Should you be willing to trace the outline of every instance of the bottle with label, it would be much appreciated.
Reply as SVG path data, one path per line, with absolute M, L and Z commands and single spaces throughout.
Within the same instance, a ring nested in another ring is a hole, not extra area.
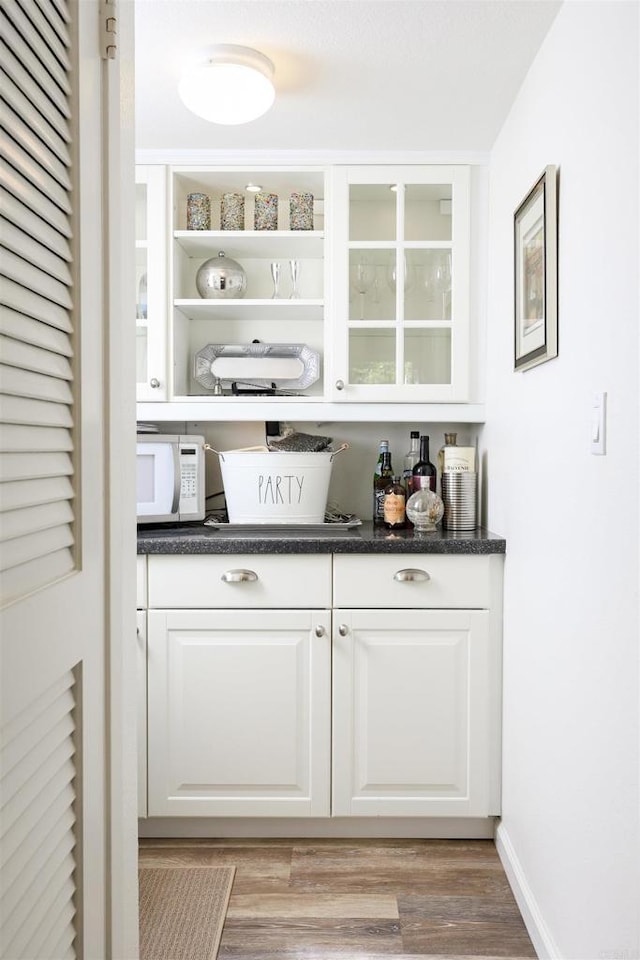
M 437 465 L 438 475 L 440 479 L 440 483 L 442 484 L 442 478 L 444 471 L 445 451 L 450 451 L 451 447 L 455 447 L 457 444 L 457 433 L 453 432 L 444 434 L 444 444 L 439 450 L 437 458 Z
M 405 528 L 406 519 L 406 493 L 400 476 L 393 476 L 390 483 L 386 487 L 384 492 L 383 511 L 384 524 L 386 528 L 393 530 Z
M 374 524 L 380 525 L 384 524 L 384 501 L 385 491 L 393 476 L 393 471 L 391 461 L 391 453 L 387 444 L 387 448 L 382 450 L 380 468 L 380 473 L 374 474 L 373 491 L 373 501 L 374 505 L 373 516 L 373 520 Z
M 403 479 L 406 491 L 407 500 L 411 495 L 412 491 L 412 478 L 413 468 L 420 459 L 419 446 L 419 431 L 411 431 L 410 436 L 410 448 L 404 458 L 403 467 Z
M 436 480 L 437 474 L 436 467 L 429 461 L 429 436 L 420 436 L 420 459 L 413 468 L 412 477 L 412 488 L 414 493 L 426 486 L 434 492 L 436 491 Z

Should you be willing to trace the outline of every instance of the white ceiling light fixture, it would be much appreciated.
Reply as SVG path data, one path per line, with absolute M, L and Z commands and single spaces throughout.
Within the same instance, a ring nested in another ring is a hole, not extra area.
M 211 122 L 227 125 L 236 125 L 249 122 L 263 115 L 274 104 L 275 92 L 272 80 L 274 73 L 273 63 L 264 55 L 250 48 L 236 45 L 220 44 L 211 48 L 207 55 L 207 60 L 190 69 L 183 77 L 178 86 L 179 95 L 185 106 L 195 114 Z

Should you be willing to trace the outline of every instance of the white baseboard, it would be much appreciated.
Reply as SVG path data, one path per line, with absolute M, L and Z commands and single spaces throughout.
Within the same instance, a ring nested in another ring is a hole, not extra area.
M 562 956 L 544 921 L 539 907 L 504 825 L 500 823 L 497 828 L 495 838 L 496 848 L 505 871 L 508 880 L 539 960 L 563 960 Z
M 367 818 L 361 817 L 343 818 L 186 818 L 152 818 L 139 820 L 139 837 L 144 838 L 249 838 L 365 838 L 494 839 L 494 818 L 484 818 Z

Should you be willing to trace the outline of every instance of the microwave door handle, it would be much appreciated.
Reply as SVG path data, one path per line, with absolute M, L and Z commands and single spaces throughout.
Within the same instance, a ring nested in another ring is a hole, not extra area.
M 171 514 L 177 514 L 179 510 L 180 497 L 181 479 L 179 448 L 179 444 L 172 444 L 171 446 L 173 454 L 174 468 L 174 481 L 173 500 L 171 510 Z

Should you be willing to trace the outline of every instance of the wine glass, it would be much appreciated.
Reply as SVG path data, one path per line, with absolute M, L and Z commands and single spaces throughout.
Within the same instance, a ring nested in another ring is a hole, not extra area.
M 451 290 L 451 255 L 450 251 L 442 251 L 435 256 L 432 274 L 433 287 L 434 291 L 440 299 L 442 307 L 442 319 L 447 319 L 447 307 L 449 302 L 449 297 Z
M 298 299 L 299 297 L 297 286 L 299 274 L 299 262 L 296 258 L 289 261 L 291 281 L 292 281 L 292 291 L 290 295 L 290 299 Z
M 365 296 L 373 284 L 375 277 L 375 267 L 365 258 L 363 258 L 353 265 L 352 272 L 352 281 L 354 288 L 360 297 L 360 320 L 365 320 Z
M 279 297 L 279 284 L 281 268 L 281 264 L 278 262 L 271 262 L 270 269 L 271 267 L 271 273 L 273 284 L 273 288 L 272 299 L 275 299 Z
M 404 257 L 404 291 L 407 292 L 413 286 L 414 278 L 414 271 L 413 266 Z M 389 266 L 387 270 L 387 282 L 391 290 L 396 293 L 397 267 L 395 259 Z

